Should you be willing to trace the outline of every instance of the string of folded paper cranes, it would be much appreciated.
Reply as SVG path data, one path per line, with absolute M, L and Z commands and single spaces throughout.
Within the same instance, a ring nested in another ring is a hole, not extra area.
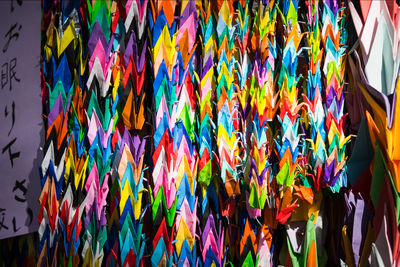
M 42 46 L 42 94 L 46 139 L 43 149 L 43 162 L 39 168 L 42 190 L 40 197 L 38 265 L 79 265 L 136 266 L 159 265 L 199 266 L 223 265 L 274 266 L 279 263 L 296 266 L 344 262 L 352 267 L 371 262 L 394 264 L 399 259 L 398 226 L 400 210 L 397 151 L 395 110 L 399 61 L 398 8 L 394 2 L 371 2 L 369 10 L 363 5 L 361 16 L 352 2 L 328 0 L 302 2 L 293 0 L 271 1 L 204 1 L 135 0 L 129 1 L 43 1 Z M 360 49 L 348 47 L 350 17 L 360 41 Z M 385 54 L 386 47 L 380 39 L 368 37 L 369 26 L 390 41 L 391 55 Z M 371 66 L 378 55 L 386 72 L 376 80 Z M 354 131 L 360 129 L 349 160 L 348 145 L 352 137 L 347 133 L 346 124 Z M 362 111 L 354 111 L 356 103 L 361 103 Z M 346 121 L 345 104 L 350 116 Z
M 349 89 L 350 93 L 348 108 L 352 125 L 359 125 L 359 132 L 353 148 L 353 153 L 348 162 L 348 175 L 352 190 L 345 195 L 345 203 L 348 208 L 344 216 L 346 228 L 342 232 L 348 262 L 354 262 L 354 265 L 362 265 L 370 263 L 384 265 L 398 265 L 400 260 L 399 233 L 400 212 L 398 151 L 399 139 L 395 136 L 399 129 L 398 117 L 399 103 L 396 99 L 400 92 L 399 73 L 400 54 L 399 49 L 399 15 L 400 8 L 394 1 L 380 2 L 371 2 L 362 3 L 358 12 L 353 3 L 349 3 L 349 12 L 353 22 L 356 37 L 360 45 L 352 47 L 348 57 L 348 69 L 353 74 L 349 76 Z

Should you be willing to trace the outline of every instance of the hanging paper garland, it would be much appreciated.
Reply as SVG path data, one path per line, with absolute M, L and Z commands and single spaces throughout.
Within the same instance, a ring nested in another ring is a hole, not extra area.
M 352 266 L 369 264 L 396 265 L 400 256 L 398 226 L 400 205 L 396 115 L 399 61 L 398 5 L 393 1 L 364 1 L 358 5 L 341 1 L 211 1 L 128 0 L 124 1 L 43 1 L 41 76 L 45 141 L 43 145 L 43 160 L 39 168 L 41 188 L 38 222 L 38 265 L 173 266 L 246 265 L 250 266 L 305 265 L 345 264 Z M 352 145 L 350 133 L 360 132 Z

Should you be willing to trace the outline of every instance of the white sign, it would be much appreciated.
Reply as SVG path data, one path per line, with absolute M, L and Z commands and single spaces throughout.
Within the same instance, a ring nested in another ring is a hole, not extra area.
M 0 239 L 36 231 L 38 227 L 37 218 L 39 210 L 38 198 L 40 194 L 40 181 L 38 167 L 41 161 L 42 154 L 39 148 L 42 136 L 44 136 L 41 117 L 42 111 L 41 105 L 40 66 L 41 6 L 41 1 L 13 0 L 9 1 L 0 1 L 0 89 L 0 234 Z

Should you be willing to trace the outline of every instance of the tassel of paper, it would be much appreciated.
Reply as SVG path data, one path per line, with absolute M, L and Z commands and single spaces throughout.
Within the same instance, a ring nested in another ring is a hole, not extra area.
M 278 84 L 280 89 L 280 112 L 278 119 L 281 125 L 281 131 L 280 135 L 275 141 L 279 159 L 279 171 L 275 178 L 276 184 L 280 186 L 279 191 L 280 202 L 276 199 L 277 205 L 277 211 L 276 218 L 279 223 L 284 224 L 290 217 L 294 209 L 298 205 L 295 203 L 291 203 L 292 199 L 291 187 L 295 184 L 295 177 L 300 170 L 299 163 L 302 156 L 300 150 L 299 123 L 299 115 L 302 105 L 298 103 L 297 93 L 297 85 L 299 77 L 297 75 L 297 66 L 298 56 L 301 51 L 299 45 L 303 34 L 300 34 L 297 19 L 298 1 L 284 0 L 281 14 L 284 25 L 284 40 L 282 59 L 282 64 L 278 80 Z
M 49 92 L 49 124 L 61 125 L 62 116 L 53 117 L 64 108 L 66 116 L 64 126 L 50 127 L 50 131 L 54 132 L 53 136 L 56 137 L 58 131 L 67 137 L 62 161 L 65 165 L 64 170 L 58 168 L 59 172 L 63 171 L 65 183 L 61 185 L 64 193 L 59 205 L 59 217 L 58 224 L 61 232 L 58 253 L 57 261 L 75 265 L 81 262 L 86 265 L 101 264 L 109 250 L 104 251 L 104 247 L 107 242 L 107 218 L 105 212 L 110 180 L 114 180 L 111 169 L 114 158 L 115 144 L 112 139 L 117 135 L 114 131 L 120 117 L 118 98 L 111 99 L 108 90 L 111 79 L 113 65 L 116 55 L 113 51 L 115 47 L 114 36 L 111 36 L 111 19 L 110 6 L 105 5 L 103 1 L 97 1 L 92 5 L 86 2 L 81 12 L 82 20 L 77 20 L 76 6 L 71 12 L 72 15 L 60 14 L 68 20 L 74 19 L 62 34 L 63 38 L 56 42 L 56 57 L 59 57 L 64 50 L 67 56 L 61 61 L 62 71 L 56 71 L 56 75 L 47 81 L 57 81 L 54 90 Z M 84 29 L 88 27 L 88 48 L 88 58 L 84 58 L 80 29 Z M 49 47 L 53 46 L 53 37 L 49 35 L 48 40 Z M 53 51 L 44 49 L 46 57 Z M 74 23 L 79 23 L 79 29 L 74 28 Z M 80 89 L 84 87 L 88 89 L 84 91 Z M 70 6 L 64 10 L 71 10 Z M 47 65 L 45 69 L 51 69 Z
M 61 34 L 54 26 L 53 21 L 50 21 L 46 42 L 47 47 L 44 51 L 42 65 L 43 72 L 42 81 L 42 98 L 47 115 L 46 136 L 46 142 L 43 149 L 44 153 L 43 161 L 39 169 L 41 178 L 42 191 L 39 198 L 40 208 L 38 219 L 39 225 L 39 250 L 40 256 L 38 262 L 50 264 L 57 264 L 57 262 L 66 262 L 67 258 L 77 257 L 77 249 L 79 245 L 79 233 L 82 226 L 80 220 L 83 209 L 81 205 L 83 198 L 72 200 L 70 194 L 62 194 L 63 187 L 69 180 L 67 173 L 70 163 L 66 163 L 67 155 L 75 152 L 75 161 L 86 162 L 85 157 L 77 154 L 74 139 L 69 133 L 70 122 L 69 113 L 74 98 L 76 98 L 79 85 L 74 82 L 82 77 L 76 77 L 77 73 L 71 73 L 70 68 L 74 70 L 76 63 L 68 60 L 76 56 L 82 48 L 82 43 L 77 39 L 73 20 L 69 20 Z M 71 173 L 77 183 L 72 182 L 73 186 L 77 185 L 81 177 L 85 175 L 86 168 L 81 172 L 83 164 L 79 166 Z M 76 186 L 75 195 L 80 195 L 83 189 Z M 62 209 L 65 205 L 72 208 L 70 212 Z M 66 199 L 70 200 L 65 204 Z
M 261 209 L 254 209 L 249 206 L 249 184 L 247 180 L 246 174 L 251 163 L 252 158 L 250 154 L 250 143 L 253 124 L 252 122 L 251 95 L 250 89 L 251 83 L 250 75 L 252 70 L 252 65 L 249 53 L 251 53 L 250 46 L 250 30 L 252 25 L 250 1 L 238 1 L 236 13 L 237 13 L 236 22 L 236 36 L 235 40 L 236 52 L 236 76 L 235 78 L 236 92 L 239 104 L 239 119 L 240 125 L 238 133 L 238 139 L 240 143 L 240 149 L 238 167 L 238 172 L 241 182 L 241 195 L 242 205 L 238 205 L 240 208 L 239 229 L 241 236 L 239 250 L 235 256 L 235 261 L 241 265 L 254 266 L 257 262 L 256 253 L 257 249 L 256 234 L 258 224 L 249 219 L 257 217 L 261 217 Z
M 177 60 L 175 65 L 177 77 L 176 78 L 176 85 L 177 105 L 173 108 L 176 108 L 178 114 L 173 133 L 174 147 L 173 145 L 174 163 L 176 170 L 176 178 L 175 182 L 177 190 L 176 194 L 177 204 L 177 216 L 175 220 L 175 228 L 174 261 L 177 266 L 192 266 L 196 264 L 196 226 L 197 198 L 195 195 L 197 182 L 198 155 L 195 146 L 195 118 L 196 100 L 195 91 L 198 86 L 194 73 L 195 69 L 194 65 L 198 63 L 195 55 L 196 43 L 196 35 L 198 23 L 198 18 L 196 6 L 193 0 L 181 1 L 180 11 L 180 15 L 176 37 Z
M 356 32 L 358 36 L 359 47 L 351 53 L 349 61 L 351 74 L 350 87 L 354 94 L 360 93 L 369 106 L 367 110 L 363 109 L 363 117 L 360 123 L 359 132 L 354 146 L 353 153 L 348 163 L 349 179 L 354 189 L 354 195 L 351 191 L 346 199 L 348 217 L 342 230 L 344 241 L 347 241 L 346 256 L 346 264 L 351 265 L 398 265 L 400 261 L 399 232 L 398 226 L 400 217 L 399 148 L 398 136 L 399 131 L 398 114 L 400 104 L 397 98 L 400 92 L 399 71 L 400 60 L 399 45 L 399 16 L 400 8 L 395 1 L 366 1 L 360 4 L 361 10 L 357 11 L 354 4 L 350 2 L 349 7 Z M 354 210 L 363 217 L 351 217 Z M 353 108 L 357 107 L 360 112 L 360 104 L 358 99 Z M 365 188 L 359 194 L 359 188 Z M 349 109 L 349 113 L 354 111 Z
M 254 118 L 252 111 L 251 80 L 250 76 L 253 69 L 253 65 L 250 56 L 255 56 L 250 49 L 251 41 L 250 31 L 253 20 L 251 17 L 251 7 L 249 1 L 238 1 L 238 6 L 236 22 L 236 27 L 237 35 L 235 39 L 237 50 L 237 67 L 236 74 L 237 86 L 236 86 L 239 103 L 240 119 L 240 130 L 239 139 L 242 146 L 242 151 L 240 151 L 241 169 L 238 174 L 241 180 L 241 198 L 245 204 L 241 205 L 241 209 L 239 221 L 240 232 L 241 238 L 238 252 L 236 255 L 236 260 L 240 265 L 251 266 L 256 266 L 258 261 L 256 253 L 257 249 L 256 235 L 258 228 L 258 224 L 251 219 L 262 216 L 260 207 L 253 207 L 249 206 L 251 190 L 250 181 L 248 179 L 253 157 L 251 153 L 252 152 L 251 139 L 254 133 Z M 256 5 L 256 3 L 251 4 Z
M 306 142 L 302 142 L 304 146 L 301 152 L 308 161 L 308 165 L 304 167 L 302 160 L 299 164 L 299 182 L 292 185 L 291 197 L 299 206 L 292 215 L 286 227 L 288 254 L 293 265 L 301 265 L 314 266 L 318 265 L 318 258 L 322 256 L 323 248 L 319 247 L 317 252 L 317 245 L 323 244 L 324 240 L 316 240 L 316 231 L 322 231 L 321 220 L 322 215 L 318 217 L 321 204 L 321 193 L 314 193 L 320 191 L 320 183 L 325 152 L 323 140 L 320 136 L 325 136 L 324 121 L 324 111 L 322 107 L 321 89 L 322 91 L 320 66 L 323 52 L 320 48 L 321 40 L 320 35 L 319 24 L 318 1 L 307 2 L 305 14 L 306 13 L 308 31 L 307 33 L 308 51 L 308 66 L 305 92 L 303 93 L 304 105 L 304 109 L 301 115 L 304 122 L 301 129 L 306 136 Z
M 48 34 L 48 48 L 54 47 L 54 50 L 46 49 L 43 63 L 45 67 L 43 74 L 48 86 L 43 94 L 44 99 L 48 106 L 48 122 L 47 146 L 41 170 L 42 174 L 48 172 L 50 166 L 58 177 L 64 176 L 64 183 L 60 182 L 54 189 L 61 196 L 61 190 L 64 191 L 59 201 L 52 200 L 53 212 L 57 212 L 58 220 L 54 222 L 54 226 L 59 227 L 59 237 L 57 258 L 50 259 L 55 250 L 46 244 L 48 253 L 47 262 L 54 262 L 78 264 L 81 258 L 77 254 L 82 237 L 83 258 L 88 262 L 101 262 L 105 231 L 105 201 L 108 191 L 108 187 L 105 163 L 111 154 L 107 145 L 112 129 L 112 123 L 111 114 L 107 108 L 112 104 L 106 101 L 104 113 L 100 110 L 93 87 L 82 95 L 81 86 L 85 85 L 84 78 L 87 61 L 83 59 L 83 54 L 82 42 L 79 33 L 79 29 L 75 28 L 75 23 L 80 26 L 75 7 L 69 16 L 63 15 L 69 24 L 64 26 L 62 34 L 53 28 Z M 44 182 L 44 188 L 51 189 L 41 195 L 40 201 L 44 204 L 52 190 L 51 181 Z M 96 69 L 103 73 L 104 64 L 99 63 L 99 58 L 105 61 L 105 57 L 96 57 Z M 48 212 L 40 211 L 39 218 L 41 227 L 45 226 L 42 218 L 48 216 Z M 98 254 L 86 254 L 87 249 L 93 245 Z M 44 261 L 46 251 L 41 251 L 40 263 Z M 103 49 L 102 45 L 108 42 L 98 43 L 99 50 Z M 57 152 L 54 151 L 54 140 L 57 144 Z M 59 164 L 55 170 L 52 162 Z M 52 91 L 49 83 L 55 84 Z M 54 73 L 48 70 L 58 68 Z M 99 54 L 91 49 L 91 54 Z M 86 104 L 88 112 L 84 112 Z M 61 148 L 65 151 L 59 154 Z M 88 235 L 92 236 L 88 242 Z M 97 77 L 91 79 L 98 81 Z M 63 39 L 58 39 L 61 34 Z M 57 60 L 60 64 L 56 67 Z M 87 127 L 87 133 L 83 128 Z M 61 61 L 56 58 L 62 57 Z M 86 86 L 91 87 L 90 83 Z
M 177 29 L 178 25 L 174 17 L 176 2 L 165 0 L 150 2 L 151 6 L 151 16 L 149 16 L 149 24 L 151 32 L 152 48 L 153 86 L 155 110 L 154 131 L 154 138 L 153 169 L 152 173 L 153 179 L 153 186 L 151 194 L 152 202 L 153 236 L 153 253 L 151 257 L 152 265 L 165 264 L 172 267 L 173 257 L 172 244 L 174 223 L 177 207 L 177 190 L 176 183 L 178 171 L 177 156 L 174 152 L 177 145 L 174 138 L 174 132 L 179 133 L 175 124 L 180 114 L 177 109 L 176 103 L 181 83 L 181 72 L 177 63 L 178 54 L 176 50 Z
M 147 83 L 146 56 L 147 36 L 146 32 L 147 22 L 147 9 L 148 1 L 130 1 L 124 6 L 119 3 L 112 23 L 113 31 L 122 35 L 119 44 L 121 51 L 113 71 L 114 77 L 112 93 L 112 97 L 119 100 L 126 105 L 120 107 L 123 126 L 119 125 L 124 132 L 114 136 L 113 140 L 118 140 L 117 145 L 120 155 L 119 162 L 114 161 L 118 174 L 114 183 L 118 184 L 118 193 L 115 203 L 119 211 L 119 219 L 115 225 L 119 225 L 119 248 L 116 239 L 109 244 L 116 255 L 119 251 L 119 261 L 122 266 L 132 265 L 139 266 L 143 265 L 143 258 L 145 247 L 145 237 L 143 229 L 143 216 L 146 204 L 143 195 L 146 190 L 144 185 L 145 157 L 146 140 L 144 127 L 146 103 L 145 103 Z M 122 92 L 119 88 L 123 88 Z
M 274 83 L 275 77 L 275 59 L 277 55 L 275 38 L 274 34 L 275 30 L 276 9 L 273 0 L 267 5 L 260 3 L 254 20 L 253 31 L 253 35 L 251 41 L 251 48 L 255 58 L 251 76 L 251 81 L 249 91 L 250 96 L 252 130 L 250 137 L 250 158 L 248 170 L 245 174 L 248 178 L 250 190 L 248 201 L 251 208 L 259 210 L 263 210 L 267 199 L 267 195 L 272 193 L 269 185 L 271 180 L 272 170 L 269 160 L 274 142 L 272 142 L 273 135 L 268 123 L 271 123 L 275 116 L 278 106 L 277 101 L 278 95 L 275 91 L 275 87 Z
M 135 194 L 136 200 L 132 197 L 135 187 L 141 186 L 131 182 L 133 180 L 132 173 L 135 169 L 134 175 L 137 181 L 138 173 L 133 159 L 132 152 L 136 160 L 137 156 L 134 151 L 139 145 L 136 140 L 134 146 L 131 136 L 127 130 L 135 126 L 141 117 L 136 115 L 135 110 L 141 108 L 132 103 L 141 103 L 131 99 L 137 94 L 130 94 L 133 86 L 138 83 L 137 70 L 136 64 L 132 64 L 133 58 L 140 64 L 137 50 L 136 35 L 130 31 L 129 27 L 135 25 L 134 23 L 130 24 L 127 13 L 130 11 L 130 19 L 133 21 L 134 4 L 130 2 L 123 6 L 121 2 L 111 4 L 111 10 L 112 52 L 113 63 L 110 70 L 111 76 L 107 89 L 107 97 L 113 99 L 114 124 L 115 130 L 112 135 L 111 142 L 111 146 L 114 152 L 112 158 L 109 182 L 110 186 L 108 200 L 107 198 L 108 205 L 106 217 L 107 221 L 107 239 L 104 249 L 104 257 L 103 261 L 108 265 L 113 266 L 118 265 L 123 266 L 127 261 L 136 263 L 140 262 L 140 257 L 138 251 L 141 246 L 136 243 L 142 239 L 140 235 L 134 237 L 135 232 L 140 226 L 139 222 L 133 227 L 134 218 L 132 209 L 133 203 L 137 204 L 138 194 Z M 127 221 L 125 225 L 119 220 L 123 217 Z M 132 255 L 136 253 L 137 258 L 132 261 Z M 130 241 L 134 238 L 136 247 Z M 130 250 L 125 248 L 128 246 L 133 248 Z
M 106 198 L 109 190 L 108 186 L 109 172 L 112 152 L 111 143 L 112 132 L 114 131 L 113 103 L 111 97 L 107 96 L 110 81 L 112 74 L 111 68 L 114 60 L 115 53 L 112 52 L 113 37 L 111 30 L 111 5 L 101 1 L 97 1 L 92 4 L 87 2 L 87 14 L 83 13 L 82 16 L 86 19 L 87 23 L 89 37 L 88 44 L 88 65 L 89 76 L 86 83 L 86 87 L 88 90 L 89 103 L 86 109 L 88 129 L 87 137 L 89 142 L 88 155 L 88 174 L 85 184 L 86 195 L 85 202 L 85 214 L 82 239 L 82 257 L 84 265 L 92 265 L 101 264 L 104 258 L 104 252 L 103 248 L 107 239 L 107 229 L 105 213 Z
M 322 180 L 323 166 L 325 162 L 325 145 L 324 140 L 326 139 L 325 124 L 325 114 L 322 103 L 322 99 L 323 87 L 321 77 L 321 68 L 323 51 L 320 47 L 322 43 L 321 34 L 319 27 L 319 10 L 318 1 L 314 1 L 307 6 L 307 21 L 308 31 L 307 38 L 309 47 L 308 54 L 307 90 L 307 94 L 303 94 L 303 96 L 307 110 L 308 125 L 306 124 L 310 135 L 307 139 L 309 143 L 310 148 L 309 152 L 311 161 L 311 171 L 310 176 L 305 178 L 306 185 L 310 186 L 312 183 L 315 191 L 319 191 L 322 185 Z
M 216 71 L 217 83 L 216 93 L 217 105 L 217 138 L 218 164 L 220 168 L 221 178 L 222 182 L 225 186 L 226 193 L 229 198 L 240 194 L 239 183 L 237 169 L 237 156 L 239 155 L 238 140 L 236 136 L 236 132 L 239 128 L 238 113 L 238 103 L 234 85 L 235 67 L 236 61 L 234 55 L 234 37 L 235 29 L 233 26 L 233 15 L 234 11 L 232 1 L 228 1 L 224 0 L 219 2 L 219 9 L 216 29 L 217 37 L 217 55 L 218 59 Z M 234 214 L 227 214 L 230 217 Z
M 326 156 L 324 168 L 323 182 L 329 185 L 333 192 L 338 192 L 341 187 L 347 186 L 346 163 L 346 157 L 345 152 L 346 146 L 350 139 L 350 136 L 345 136 L 345 130 L 344 121 L 346 116 L 343 112 L 344 106 L 344 99 L 343 92 L 345 67 L 344 60 L 345 45 L 347 41 L 347 34 L 343 27 L 344 22 L 343 11 L 338 1 L 329 0 L 324 2 L 322 20 L 323 24 L 322 33 L 322 38 L 326 53 L 324 61 L 323 70 L 326 79 L 325 92 L 325 103 L 326 117 L 325 121 L 326 127 L 327 140 L 325 140 L 326 146 Z
M 212 2 L 206 1 L 199 5 L 200 13 L 199 11 L 202 47 L 202 59 L 199 64 L 200 84 L 198 98 L 200 113 L 198 123 L 199 171 L 198 175 L 199 189 L 198 191 L 200 207 L 197 213 L 198 214 L 200 234 L 200 250 L 198 254 L 199 259 L 198 263 L 204 264 L 202 266 L 222 265 L 223 252 L 224 234 L 221 222 L 221 213 L 219 201 L 219 181 L 214 172 L 215 162 L 214 152 L 215 147 L 214 134 L 215 128 L 213 110 L 215 96 L 216 84 L 214 76 L 214 65 L 216 54 L 216 36 L 215 29 L 216 23 L 212 8 Z
M 234 262 L 237 252 L 237 241 L 235 237 L 238 230 L 236 226 L 238 217 L 233 215 L 237 214 L 237 198 L 240 194 L 240 183 L 238 171 L 240 162 L 239 157 L 239 142 L 238 133 L 240 124 L 237 91 L 235 87 L 236 65 L 235 37 L 236 27 L 234 23 L 234 7 L 237 1 L 230 1 L 225 0 L 217 2 L 218 6 L 216 33 L 217 52 L 216 77 L 216 97 L 217 105 L 216 116 L 217 114 L 216 127 L 217 152 L 216 158 L 219 169 L 218 176 L 220 177 L 219 192 L 220 209 L 223 217 L 231 221 L 225 225 L 224 245 L 223 250 L 227 252 L 222 264 L 229 261 Z
M 275 34 L 276 8 L 274 0 L 265 4 L 259 1 L 252 28 L 251 48 L 254 58 L 249 91 L 251 98 L 251 122 L 253 126 L 250 138 L 250 146 L 249 165 L 245 175 L 248 179 L 250 191 L 248 199 L 249 210 L 257 210 L 264 211 L 264 218 L 262 227 L 259 227 L 257 233 L 257 244 L 255 244 L 255 252 L 258 259 L 257 266 L 271 266 L 271 234 L 273 226 L 270 222 L 273 213 L 266 214 L 274 207 L 274 200 L 277 193 L 273 189 L 270 184 L 272 179 L 272 167 L 270 161 L 271 153 L 273 150 L 273 133 L 271 128 L 278 106 L 277 100 L 278 94 L 275 89 L 275 79 L 276 73 L 275 60 L 277 56 Z

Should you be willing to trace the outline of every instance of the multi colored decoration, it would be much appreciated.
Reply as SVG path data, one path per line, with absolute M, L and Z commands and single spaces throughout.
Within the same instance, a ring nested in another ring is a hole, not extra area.
M 43 160 L 39 168 L 41 186 L 37 254 L 37 265 L 130 266 L 289 266 L 371 265 L 396 266 L 399 262 L 400 183 L 397 114 L 399 82 L 399 7 L 395 1 L 289 0 L 197 0 L 43 1 L 41 73 L 44 128 Z M 32 246 L 34 238 L 21 241 L 22 246 Z M 32 262 L 34 252 L 27 250 L 27 262 Z

